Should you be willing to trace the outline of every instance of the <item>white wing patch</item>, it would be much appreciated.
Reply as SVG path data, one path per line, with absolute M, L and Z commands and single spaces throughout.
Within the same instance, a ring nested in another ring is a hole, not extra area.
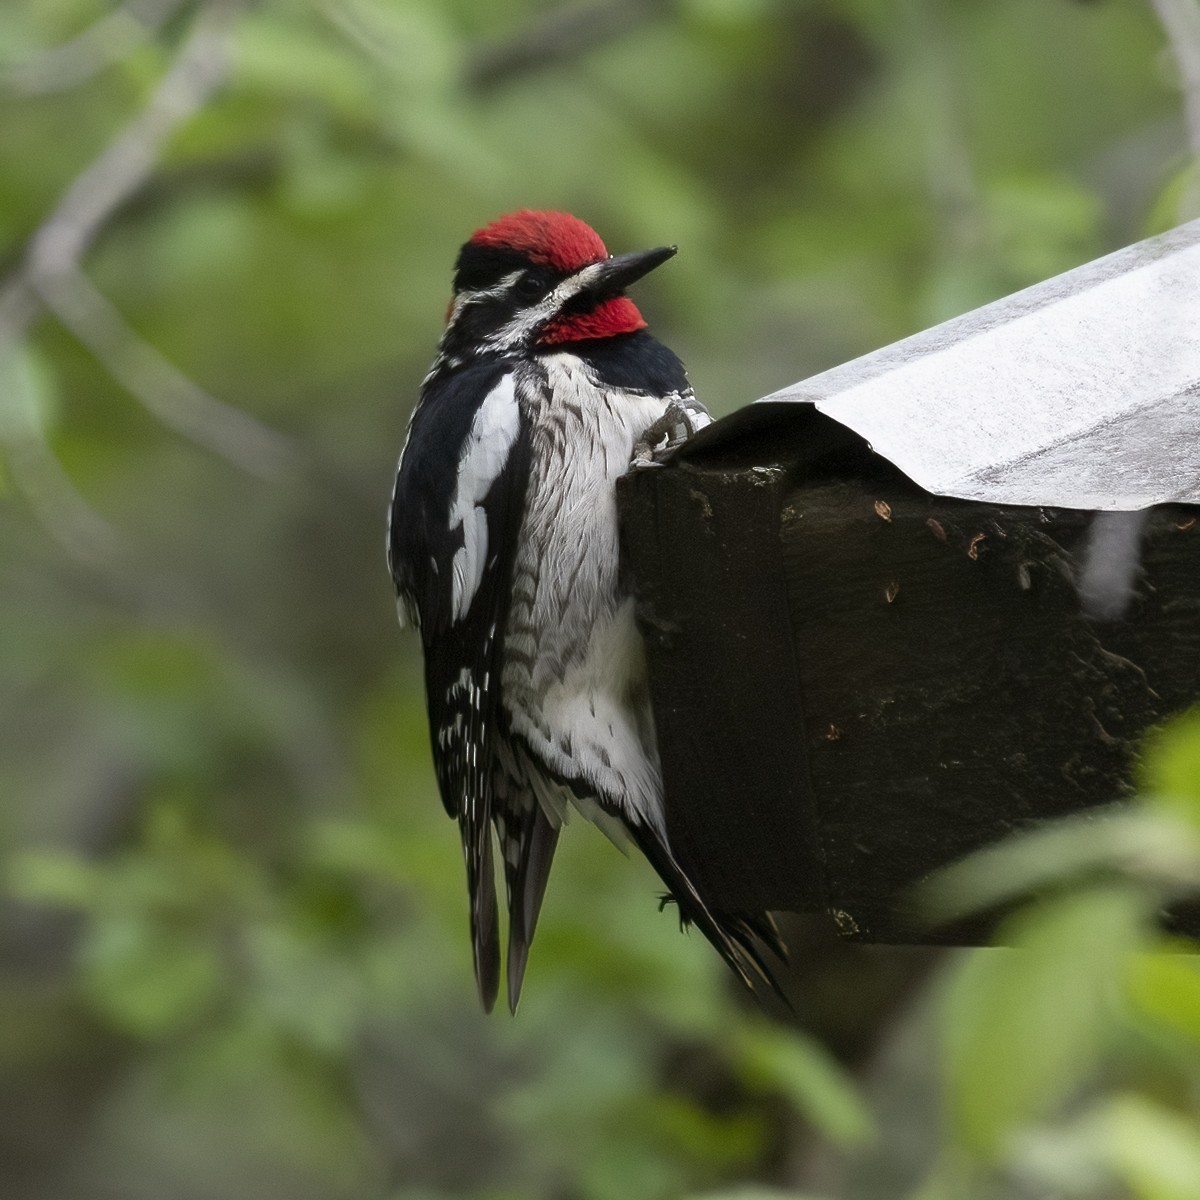
M 458 468 L 456 488 L 449 514 L 450 530 L 462 527 L 464 544 L 455 553 L 452 564 L 452 593 L 451 618 L 457 621 L 465 616 L 479 588 L 488 555 L 487 514 L 481 503 L 503 470 L 520 429 L 520 417 L 512 374 L 505 374 L 485 398 L 476 413 L 464 445 Z

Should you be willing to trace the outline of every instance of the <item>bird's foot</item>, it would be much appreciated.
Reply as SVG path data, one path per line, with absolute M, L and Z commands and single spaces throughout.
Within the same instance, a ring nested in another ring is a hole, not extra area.
M 634 469 L 664 465 L 667 458 L 694 435 L 696 428 L 691 415 L 683 405 L 676 401 L 672 401 L 661 416 L 646 429 L 634 447 L 631 464 Z

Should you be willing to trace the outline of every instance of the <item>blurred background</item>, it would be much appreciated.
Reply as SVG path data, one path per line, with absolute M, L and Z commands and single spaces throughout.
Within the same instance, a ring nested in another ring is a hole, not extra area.
M 1170 891 L 1199 880 L 1200 728 L 1181 725 L 1148 753 L 1136 864 L 1101 848 L 1007 931 L 1029 954 L 840 947 L 819 922 L 791 919 L 797 1017 L 773 1023 L 744 998 L 702 938 L 680 936 L 649 868 L 577 821 L 559 851 L 518 1018 L 481 1016 L 471 975 L 460 848 L 435 794 L 415 638 L 397 629 L 383 557 L 384 512 L 408 414 L 438 338 L 456 249 L 476 227 L 515 207 L 562 207 L 594 224 L 614 252 L 677 242 L 680 256 L 638 288 L 638 303 L 716 413 L 1176 223 L 1194 200 L 1187 80 L 1200 84 L 1200 6 L 1184 0 L 7 0 L 0 8 L 0 1189 L 5 1200 L 436 1200 L 807 1196 L 843 1200 L 1105 1197 L 1186 1200 L 1200 1196 L 1200 975 L 1192 958 L 1145 955 L 1164 946 L 1147 919 Z M 1062 855 L 1033 845 L 1014 866 L 1052 879 Z

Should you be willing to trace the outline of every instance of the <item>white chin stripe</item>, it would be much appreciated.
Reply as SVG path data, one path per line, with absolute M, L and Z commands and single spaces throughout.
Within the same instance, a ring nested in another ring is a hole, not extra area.
M 512 374 L 505 374 L 494 387 L 477 410 L 463 447 L 458 467 L 456 487 L 449 514 L 450 530 L 462 527 L 464 544 L 454 555 L 452 567 L 452 620 L 461 620 L 467 613 L 480 585 L 488 554 L 487 517 L 482 502 L 504 469 L 519 431 L 520 417 Z

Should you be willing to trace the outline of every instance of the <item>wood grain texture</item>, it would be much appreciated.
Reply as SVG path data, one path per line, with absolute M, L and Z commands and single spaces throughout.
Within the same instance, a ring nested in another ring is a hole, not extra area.
M 735 433 L 701 441 L 668 467 L 639 473 L 622 486 L 624 549 L 639 595 L 666 781 L 669 832 L 681 855 L 722 907 L 831 911 L 845 935 L 872 941 L 972 941 L 982 927 L 929 931 L 911 920 L 905 898 L 910 885 L 955 858 L 1018 829 L 1120 800 L 1133 792 L 1138 742 L 1147 729 L 1200 697 L 1200 523 L 1195 509 L 1163 506 L 1148 517 L 1136 599 L 1120 621 L 1097 623 L 1084 616 L 1077 590 L 1078 560 L 1092 515 L 1082 511 L 1001 507 L 931 496 L 841 428 L 796 405 L 802 415 L 745 420 Z
M 639 624 L 647 640 L 654 710 L 663 756 L 669 837 L 681 862 L 716 907 L 731 911 L 791 908 L 814 911 L 825 904 L 814 809 L 804 768 L 805 740 L 796 718 L 800 705 L 785 584 L 778 557 L 779 513 L 791 480 L 786 469 L 768 462 L 741 469 L 676 467 L 641 471 L 622 481 L 624 551 L 636 574 Z M 764 832 L 771 837 L 770 853 L 764 853 Z

